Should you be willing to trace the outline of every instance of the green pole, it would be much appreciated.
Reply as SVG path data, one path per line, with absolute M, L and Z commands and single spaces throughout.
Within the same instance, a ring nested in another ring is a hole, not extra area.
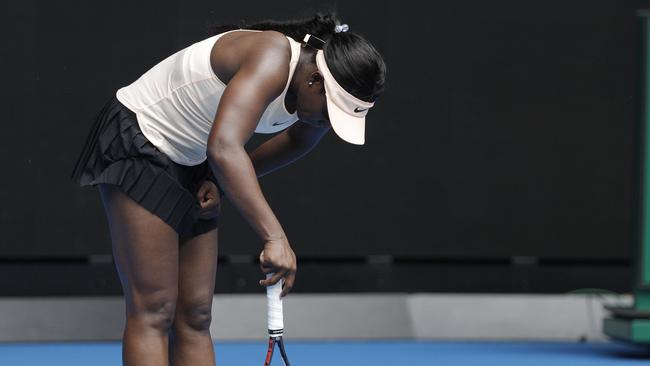
M 640 160 L 641 176 L 640 207 L 638 211 L 640 222 L 638 236 L 639 240 L 635 263 L 635 309 L 641 311 L 650 311 L 650 152 L 648 148 L 650 140 L 650 72 L 648 62 L 650 62 L 650 39 L 649 28 L 650 11 L 639 11 L 638 14 L 641 18 L 641 24 L 642 32 L 641 36 L 642 42 L 641 52 L 642 90 L 641 123 Z
M 632 253 L 634 269 L 634 303 L 632 307 L 604 306 L 612 313 L 603 320 L 603 330 L 605 334 L 613 338 L 640 344 L 650 345 L 650 64 L 650 10 L 642 10 L 637 12 L 640 32 L 640 77 L 637 91 L 640 96 L 639 103 L 639 130 L 637 144 L 636 166 L 637 170 L 635 176 L 639 177 L 634 186 L 634 200 L 633 215 L 635 219 L 633 237 L 636 250 Z

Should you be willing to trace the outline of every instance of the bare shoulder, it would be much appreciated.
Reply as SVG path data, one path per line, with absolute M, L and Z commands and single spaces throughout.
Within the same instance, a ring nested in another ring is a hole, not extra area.
M 261 32 L 257 32 L 256 38 L 252 41 L 253 45 L 247 54 L 247 60 L 252 59 L 255 61 L 263 59 L 279 65 L 287 66 L 286 67 L 288 71 L 288 64 L 291 58 L 291 47 L 285 35 L 276 31 L 268 30 Z
M 278 31 L 272 30 L 266 30 L 261 32 L 255 32 L 259 37 L 271 42 L 275 43 L 276 47 L 281 47 L 286 51 L 290 51 L 290 46 L 286 35 Z
M 263 31 L 265 32 L 245 32 L 249 34 L 237 39 L 237 45 L 232 45 L 231 52 L 237 53 L 238 61 L 229 66 L 231 75 L 220 98 L 213 125 L 208 138 L 208 146 L 220 145 L 216 141 L 236 141 L 243 146 L 255 129 L 260 119 L 268 105 L 281 94 L 288 80 L 291 47 L 287 39 L 280 33 Z M 237 31 L 231 33 L 245 33 Z
M 256 63 L 266 68 L 270 72 L 277 72 L 279 77 L 286 71 L 285 80 L 288 75 L 288 64 L 291 57 L 291 46 L 286 36 L 281 32 L 270 30 L 255 32 L 244 30 L 237 30 L 223 35 L 216 41 L 211 50 L 210 59 L 212 69 L 220 80 L 227 84 L 232 78 L 245 64 L 250 65 Z

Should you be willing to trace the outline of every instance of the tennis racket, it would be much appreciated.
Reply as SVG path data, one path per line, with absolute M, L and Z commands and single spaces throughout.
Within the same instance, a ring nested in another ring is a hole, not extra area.
M 273 355 L 275 346 L 277 344 L 280 351 L 281 357 L 285 366 L 290 366 L 283 342 L 283 313 L 282 300 L 280 296 L 284 279 L 281 278 L 275 285 L 267 286 L 267 321 L 269 338 L 268 345 L 268 349 L 264 366 L 270 366 Z M 273 275 L 273 273 L 268 273 L 265 278 L 270 279 Z

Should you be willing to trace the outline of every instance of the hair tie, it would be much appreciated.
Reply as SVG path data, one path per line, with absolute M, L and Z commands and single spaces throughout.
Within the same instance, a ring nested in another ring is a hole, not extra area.
M 341 25 L 336 25 L 335 27 L 335 31 L 336 33 L 345 32 L 349 30 L 349 26 L 347 24 L 343 24 Z

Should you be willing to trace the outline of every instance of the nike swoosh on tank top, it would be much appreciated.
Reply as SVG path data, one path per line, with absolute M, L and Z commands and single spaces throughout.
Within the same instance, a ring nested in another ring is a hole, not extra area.
M 210 63 L 210 52 L 217 39 L 224 34 L 237 30 L 232 30 L 215 35 L 191 45 L 171 55 L 151 68 L 134 82 L 117 90 L 116 96 L 119 101 L 136 114 L 139 127 L 147 139 L 176 163 L 189 166 L 197 165 L 206 160 L 207 139 L 212 126 L 218 105 L 226 85 L 215 75 Z M 288 127 L 298 120 L 297 113 L 289 113 L 283 103 L 299 58 L 301 44 L 286 35 L 291 47 L 291 55 L 288 80 L 282 93 L 267 106 L 254 132 L 268 134 L 280 131 Z M 261 30 L 244 30 L 256 32 Z

